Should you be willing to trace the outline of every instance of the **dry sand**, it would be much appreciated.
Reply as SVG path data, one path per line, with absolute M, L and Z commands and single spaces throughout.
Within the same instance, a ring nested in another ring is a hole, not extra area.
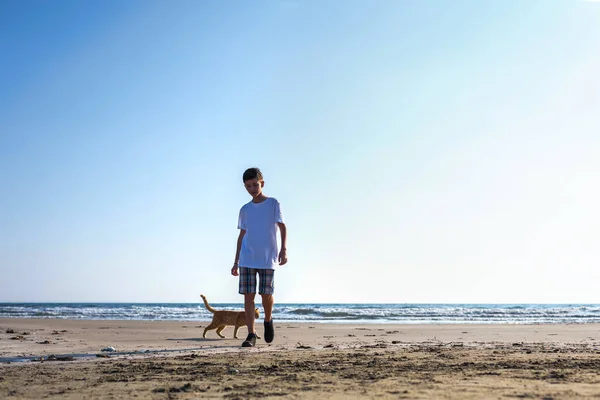
M 0 319 L 0 398 L 16 399 L 21 398 L 143 398 L 162 399 L 223 398 L 234 399 L 257 398 L 377 398 L 436 399 L 527 398 L 550 399 L 600 398 L 600 325 L 460 325 L 298 324 L 276 323 L 276 339 L 271 345 L 259 340 L 255 349 L 239 348 L 247 331 L 240 329 L 240 339 L 231 339 L 233 328 L 225 328 L 226 339 L 219 339 L 213 330 L 202 340 L 203 323 L 186 322 L 92 321 L 33 319 Z M 114 353 L 101 352 L 107 345 L 116 348 Z

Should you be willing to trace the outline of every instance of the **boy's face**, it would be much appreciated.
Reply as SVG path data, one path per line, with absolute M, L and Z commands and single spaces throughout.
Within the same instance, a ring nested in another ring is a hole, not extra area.
M 252 179 L 250 180 L 246 180 L 244 183 L 246 189 L 250 195 L 254 198 L 259 197 L 262 193 L 262 189 L 264 186 L 264 181 L 260 181 L 257 179 Z

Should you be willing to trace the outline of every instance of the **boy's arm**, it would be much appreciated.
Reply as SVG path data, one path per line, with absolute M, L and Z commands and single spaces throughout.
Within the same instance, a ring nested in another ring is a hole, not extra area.
M 239 275 L 238 270 L 238 263 L 241 250 L 242 242 L 244 236 L 246 232 L 244 229 L 240 229 L 240 232 L 237 241 L 236 253 L 234 263 L 231 272 L 232 275 L 237 276 Z
M 287 263 L 287 229 L 285 224 L 281 222 L 278 222 L 277 224 L 279 228 L 281 237 L 281 249 L 279 255 L 279 265 L 283 265 Z

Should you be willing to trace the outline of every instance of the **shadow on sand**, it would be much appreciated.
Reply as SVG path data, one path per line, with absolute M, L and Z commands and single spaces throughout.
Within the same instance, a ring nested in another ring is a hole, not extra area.
M 183 348 L 155 350 L 145 349 L 147 350 L 126 351 L 120 352 L 76 353 L 60 354 L 33 356 L 5 357 L 0 357 L 0 364 L 4 363 L 31 362 L 57 362 L 72 361 L 84 359 L 101 358 L 111 358 L 121 356 L 128 356 L 137 355 L 139 356 L 157 354 L 180 353 L 196 351 L 235 349 L 240 348 L 239 344 L 233 345 L 229 344 L 220 346 L 214 345 L 190 348 Z M 232 339 L 210 338 L 168 338 L 169 341 L 181 341 L 204 342 L 212 343 Z

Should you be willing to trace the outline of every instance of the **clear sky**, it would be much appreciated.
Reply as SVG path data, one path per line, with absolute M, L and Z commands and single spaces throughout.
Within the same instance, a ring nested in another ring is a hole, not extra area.
M 197 302 L 202 292 L 213 302 L 242 302 L 230 270 L 234 258 L 239 208 L 250 199 L 240 180 L 246 167 L 259 166 L 265 174 L 265 193 L 280 200 L 289 231 L 288 264 L 276 272 L 276 302 L 600 302 L 600 2 L 572 0 L 422 1 L 149 1 L 5 0 L 0 3 L 0 301 Z

